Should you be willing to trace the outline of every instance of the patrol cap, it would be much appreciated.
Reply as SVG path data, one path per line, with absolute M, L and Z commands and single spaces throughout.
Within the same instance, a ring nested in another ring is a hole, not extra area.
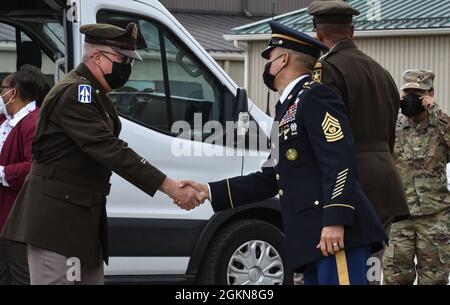
M 401 88 L 401 90 L 410 89 L 431 90 L 433 87 L 433 82 L 436 75 L 431 71 L 427 70 L 415 69 L 411 69 L 413 70 L 408 70 L 403 73 L 403 77 L 405 84 Z
M 308 7 L 307 12 L 313 16 L 313 20 L 314 24 L 332 23 L 345 24 L 353 22 L 353 15 L 358 16 L 360 12 L 347 3 L 342 0 L 316 0 L 311 3 Z
M 262 58 L 269 59 L 270 57 L 270 53 L 275 47 L 280 47 L 292 50 L 310 55 L 316 58 L 320 58 L 321 51 L 328 51 L 328 48 L 317 40 L 308 35 L 292 29 L 275 21 L 271 21 L 269 24 L 272 31 L 272 35 L 267 47 L 261 54 Z
M 119 53 L 132 59 L 142 60 L 141 56 L 137 52 L 138 27 L 137 27 L 136 23 L 129 23 L 125 29 L 109 24 L 88 24 L 80 27 L 80 32 L 85 34 L 85 42 L 90 43 L 109 46 Z

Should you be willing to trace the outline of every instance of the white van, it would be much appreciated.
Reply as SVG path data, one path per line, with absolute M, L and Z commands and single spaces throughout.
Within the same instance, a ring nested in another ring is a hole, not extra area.
M 109 23 L 123 27 L 132 21 L 139 25 L 140 31 L 138 46 L 144 61 L 135 63 L 131 77 L 127 84 L 110 95 L 121 117 L 123 128 L 121 136 L 132 148 L 168 175 L 176 179 L 189 178 L 202 182 L 215 181 L 259 170 L 268 153 L 253 152 L 247 147 L 225 146 L 226 156 L 204 157 L 174 156 L 171 149 L 174 139 L 179 136 L 171 127 L 173 122 L 181 120 L 192 123 L 195 113 L 201 113 L 204 121 L 236 121 L 240 114 L 248 111 L 251 121 L 257 122 L 260 134 L 268 139 L 271 119 L 247 99 L 245 94 L 186 30 L 157 0 L 3 0 L 0 9 L 0 40 L 9 35 L 15 44 L 0 42 L 0 75 L 11 73 L 5 67 L 14 63 L 14 70 L 24 64 L 32 64 L 41 68 L 52 85 L 63 77 L 64 73 L 76 67 L 81 61 L 83 37 L 79 32 L 80 25 L 94 23 Z M 151 198 L 115 174 L 107 207 L 109 219 L 110 263 L 105 269 L 106 279 L 109 283 L 242 284 L 284 284 L 292 282 L 292 273 L 287 270 L 279 202 L 276 198 L 237 209 L 215 213 L 208 202 L 189 212 L 180 209 L 166 196 L 160 193 Z M 212 146 L 204 141 L 209 135 L 200 129 L 195 131 L 196 139 L 182 139 L 201 151 Z

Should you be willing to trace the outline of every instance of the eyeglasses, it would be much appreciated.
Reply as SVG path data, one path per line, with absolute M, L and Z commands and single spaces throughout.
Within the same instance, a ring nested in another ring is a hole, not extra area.
M 134 59 L 123 55 L 122 54 L 118 54 L 105 51 L 101 50 L 98 51 L 103 54 L 108 54 L 118 57 L 116 56 L 120 56 L 123 57 L 122 62 L 124 64 L 129 64 L 133 65 L 134 63 Z M 109 57 L 105 55 L 106 58 L 112 62 L 112 61 Z

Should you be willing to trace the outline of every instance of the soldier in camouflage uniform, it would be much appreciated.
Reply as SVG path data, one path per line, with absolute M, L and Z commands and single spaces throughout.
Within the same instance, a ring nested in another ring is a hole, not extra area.
M 394 156 L 401 175 L 410 211 L 411 217 L 398 223 L 393 224 L 390 236 L 390 244 L 385 253 L 384 260 L 384 284 L 413 284 L 417 273 L 419 285 L 447 284 L 449 275 L 450 253 L 450 196 L 447 186 L 446 166 L 449 161 L 450 151 L 450 119 L 435 103 L 433 85 L 434 75 L 431 71 L 419 70 L 409 70 L 404 73 L 405 84 L 402 88 L 403 94 L 401 105 L 402 112 L 399 116 L 396 131 L 397 135 Z M 417 256 L 417 265 L 413 262 Z

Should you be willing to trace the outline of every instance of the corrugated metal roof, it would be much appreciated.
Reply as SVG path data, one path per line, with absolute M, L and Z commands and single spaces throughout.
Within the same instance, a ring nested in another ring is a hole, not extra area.
M 396 0 L 379 0 L 380 5 L 379 18 L 374 18 L 375 7 L 371 7 L 368 0 L 349 0 L 347 2 L 360 11 L 361 15 L 354 17 L 355 30 L 360 31 L 389 30 L 411 30 L 441 28 L 450 28 L 450 0 L 404 0 L 400 1 Z M 312 21 L 312 17 L 306 12 L 306 8 L 298 11 L 275 17 L 274 20 L 279 22 L 299 31 L 306 32 L 310 32 L 313 30 Z M 262 21 L 233 29 L 233 34 L 241 35 L 248 34 L 267 34 L 271 32 L 268 23 L 271 19 L 270 18 Z M 376 3 L 377 1 L 370 1 Z
M 234 47 L 233 42 L 228 42 L 223 39 L 223 34 L 230 34 L 232 28 L 243 25 L 256 20 L 260 20 L 261 18 L 254 19 L 242 16 L 223 15 L 184 13 L 174 13 L 175 18 L 190 32 L 207 51 L 234 52 L 243 52 Z
M 0 24 L 0 42 L 14 42 L 15 40 L 15 28 L 6 24 Z
M 244 25 L 257 20 L 261 20 L 263 18 L 251 18 L 243 16 L 224 15 L 183 13 L 175 13 L 174 15 L 180 22 L 199 42 L 207 51 L 230 52 L 243 52 L 235 48 L 232 42 L 225 41 L 222 36 L 225 34 L 230 34 L 232 28 Z M 0 23 L 0 42 L 15 42 L 15 29 L 7 24 Z M 56 32 L 57 37 L 63 37 L 63 32 Z M 50 28 L 55 31 L 59 29 Z M 154 45 L 159 45 L 156 41 Z
M 272 11 L 274 10 L 275 15 L 281 14 L 306 7 L 312 0 L 230 0 L 159 0 L 171 13 L 195 13 L 222 14 L 245 15 L 248 13 L 255 17 L 259 16 L 264 17 L 272 16 Z

